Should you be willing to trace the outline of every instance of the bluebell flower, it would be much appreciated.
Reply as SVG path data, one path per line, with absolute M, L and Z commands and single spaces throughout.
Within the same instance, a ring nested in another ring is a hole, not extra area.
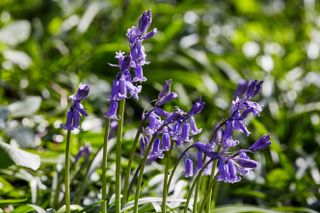
M 253 98 L 254 97 L 260 92 L 262 84 L 263 84 L 263 81 L 260 81 L 255 80 L 251 81 L 246 92 L 246 98 L 249 99 Z
M 271 145 L 270 136 L 271 135 L 267 134 L 258 139 L 255 143 L 250 146 L 249 150 L 254 151 L 252 152 L 256 152 L 264 149 L 270 146 Z
M 81 157 L 85 157 L 86 161 L 88 162 L 90 156 L 91 150 L 91 146 L 89 144 L 85 144 L 85 146 L 82 146 L 78 152 L 75 158 L 75 163 L 78 162 Z
M 126 55 L 122 52 L 117 52 L 116 55 L 116 59 L 118 59 L 118 63 L 119 71 L 116 81 L 115 79 L 112 84 L 111 97 L 109 98 L 110 102 L 110 104 L 108 112 L 104 114 L 104 116 L 110 119 L 114 120 L 118 119 L 117 112 L 118 107 L 118 103 L 119 101 L 124 99 L 134 97 L 132 98 L 138 99 L 138 95 L 141 91 L 142 87 L 139 85 L 135 86 L 132 82 L 131 74 L 130 73 L 131 63 L 131 59 L 130 55 Z
M 185 177 L 193 177 L 194 173 L 193 167 L 193 163 L 192 159 L 191 159 L 188 157 L 186 157 L 185 164 Z
M 117 100 L 111 100 L 108 112 L 104 114 L 104 116 L 112 120 L 117 120 L 118 118 L 117 114 L 118 108 L 118 104 Z
M 245 94 L 240 98 L 238 97 L 232 102 L 230 116 L 225 123 L 225 127 L 222 133 L 222 144 L 224 149 L 227 149 L 229 147 L 236 146 L 240 141 L 233 139 L 233 131 L 239 131 L 243 133 L 247 136 L 250 135 L 250 131 L 247 128 L 244 121 L 251 112 L 255 116 L 259 116 L 262 110 L 262 108 L 260 104 L 251 100 L 251 98 L 255 97 L 261 89 L 261 84 L 262 86 L 263 81 L 251 81 L 247 86 Z
M 199 150 L 198 149 L 197 156 L 197 166 L 196 171 L 198 171 L 202 169 L 203 167 L 203 161 L 202 156 L 203 158 L 203 153 Z
M 164 82 L 163 88 L 160 92 L 156 101 L 153 108 L 148 112 L 144 113 L 143 119 L 146 119 L 146 127 L 143 128 L 143 136 L 145 139 L 142 144 L 142 148 L 150 143 L 150 139 L 154 136 L 157 138 L 154 144 L 153 150 L 148 158 L 150 163 L 151 159 L 161 158 L 163 154 L 158 154 L 173 148 L 172 145 L 179 146 L 185 142 L 192 142 L 194 136 L 200 133 L 202 129 L 198 129 L 195 121 L 194 116 L 200 112 L 203 108 L 204 104 L 199 98 L 188 113 L 175 106 L 174 112 L 168 112 L 162 109 L 161 106 L 171 100 L 176 97 L 176 93 L 171 91 L 171 85 L 173 81 L 169 80 Z M 161 151 L 154 152 L 155 147 L 160 149 Z M 161 146 L 157 145 L 161 144 Z
M 123 75 L 127 78 L 125 79 L 131 81 L 131 77 L 130 72 L 132 60 L 131 55 L 129 54 L 126 55 L 124 52 L 118 51 L 120 52 L 116 52 L 116 56 L 114 57 L 118 60 L 118 64 L 120 76 L 121 75 Z
M 153 110 L 152 111 L 159 116 L 163 117 L 167 117 L 171 114 L 170 113 L 159 107 L 153 107 Z
M 148 120 L 149 122 L 145 130 L 145 133 L 149 135 L 153 135 L 153 134 L 157 133 L 158 129 L 162 126 L 163 122 L 163 121 L 160 116 L 159 116 L 155 113 L 154 112 L 150 112 L 149 117 L 148 115 Z
M 245 93 L 247 90 L 249 82 L 245 80 L 241 80 L 238 84 L 233 96 L 236 97 L 242 97 Z
M 194 103 L 190 111 L 189 110 L 189 115 L 191 116 L 199 114 L 203 109 L 205 105 L 205 102 L 202 101 L 201 98 L 198 98 Z
M 161 140 L 158 138 L 156 138 L 153 144 L 151 152 L 148 157 L 149 158 L 147 158 L 149 162 L 154 161 L 152 160 L 158 159 L 160 158 L 161 160 L 164 156 L 163 151 L 163 149 L 161 149 Z
M 163 88 L 160 92 L 158 97 L 157 99 L 157 103 L 156 101 L 155 106 L 161 106 L 168 102 L 169 102 L 178 97 L 178 96 L 175 92 L 171 92 L 171 90 L 172 80 L 166 80 L 164 83 Z
M 130 52 L 132 59 L 132 63 L 131 63 L 134 69 L 134 72 L 135 76 L 133 80 L 135 82 L 142 82 L 147 80 L 143 75 L 143 70 L 142 66 L 149 63 L 146 58 L 146 55 L 145 50 L 142 44 L 142 42 L 146 39 L 152 38 L 157 31 L 156 27 L 151 32 L 147 32 L 148 29 L 151 24 L 152 20 L 152 15 L 151 11 L 145 11 L 140 17 L 139 21 L 138 26 L 134 26 L 129 29 L 128 28 L 127 35 L 126 35 L 128 39 L 130 48 Z
M 81 116 L 86 116 L 88 115 L 83 106 L 80 102 L 86 98 L 88 96 L 90 88 L 88 85 L 84 84 L 81 83 L 75 95 L 71 96 L 70 99 L 72 100 L 72 104 L 67 114 L 66 124 L 61 126 L 63 129 L 71 131 L 76 128 L 79 128 L 80 120 Z
M 163 149 L 164 151 L 168 151 L 169 150 L 171 145 L 170 142 L 170 136 L 168 132 L 164 132 L 162 135 L 162 139 Z
M 197 124 L 196 124 L 194 116 L 190 116 L 188 120 L 190 125 L 191 133 L 192 137 L 194 135 L 196 135 L 202 132 L 202 129 L 198 129 Z
M 250 158 L 247 154 L 247 152 L 256 152 L 266 148 L 271 144 L 269 134 L 263 136 L 259 139 L 247 149 L 241 149 L 234 154 L 228 150 L 230 147 L 234 147 L 239 144 L 239 141 L 233 138 L 233 131 L 240 131 L 247 136 L 251 133 L 246 127 L 244 119 L 251 113 L 256 116 L 258 116 L 262 110 L 262 108 L 259 103 L 250 100 L 255 97 L 261 89 L 263 81 L 252 81 L 249 83 L 244 83 L 236 89 L 237 97 L 232 103 L 230 115 L 226 120 L 218 125 L 214 130 L 210 143 L 204 144 L 206 143 L 197 142 L 192 146 L 197 149 L 199 158 L 204 154 L 212 160 L 218 159 L 218 163 L 217 165 L 219 172 L 216 180 L 231 183 L 239 182 L 241 180 L 241 176 L 246 175 L 258 166 L 258 162 Z M 216 144 L 220 144 L 222 148 L 218 150 Z M 219 132 L 221 132 L 221 137 L 217 137 Z M 201 104 L 197 103 L 200 109 Z
M 240 165 L 239 170 L 239 171 L 242 175 L 246 175 L 250 173 L 253 169 L 257 167 L 258 163 L 255 161 L 251 160 L 249 156 L 244 152 L 240 152 L 239 155 L 234 158 L 239 164 Z
M 225 125 L 225 128 L 222 133 L 222 147 L 225 149 L 235 146 L 239 144 L 239 141 L 234 139 L 233 139 L 232 135 L 233 135 L 234 128 L 233 123 L 232 121 L 228 120 Z

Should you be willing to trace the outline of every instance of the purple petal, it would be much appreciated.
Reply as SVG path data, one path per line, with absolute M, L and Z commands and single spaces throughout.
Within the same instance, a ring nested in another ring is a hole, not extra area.
M 198 98 L 193 105 L 189 113 L 189 115 L 195 115 L 200 113 L 203 109 L 205 105 L 205 102 L 202 102 L 201 98 Z
M 170 148 L 170 137 L 169 133 L 163 133 L 162 136 L 163 149 L 164 151 L 168 151 Z
M 264 149 L 268 147 L 271 143 L 270 139 L 270 135 L 268 134 L 266 135 L 265 135 L 260 138 L 253 144 L 252 145 L 249 149 L 250 150 L 254 152 L 256 152 Z
M 202 152 L 199 150 L 198 149 L 197 156 L 197 171 L 201 170 L 203 166 L 202 156 Z
M 194 117 L 195 116 L 190 116 L 189 118 L 189 122 L 191 130 L 191 134 L 194 135 L 195 135 L 199 134 L 202 130 L 203 129 L 198 129 L 196 125 L 196 123 Z
M 147 10 L 149 11 L 144 11 L 142 15 L 141 15 L 139 20 L 138 29 L 143 33 L 145 33 L 149 27 L 152 21 L 152 15 L 151 11 Z
M 110 118 L 108 119 L 116 120 L 118 119 L 117 114 L 118 106 L 118 102 L 114 100 L 113 99 L 110 103 L 109 110 L 105 115 L 105 117 Z
M 65 125 L 61 125 L 61 129 L 62 128 L 66 130 L 72 131 L 74 128 L 72 124 L 73 120 L 73 111 L 74 110 L 70 109 L 67 114 L 66 124 Z
M 193 168 L 193 161 L 189 158 L 187 158 L 185 162 L 185 177 L 192 177 L 194 175 Z
M 91 88 L 87 85 L 82 83 L 79 86 L 79 87 L 74 97 L 74 101 L 79 101 L 83 100 L 88 96 L 90 89 Z
M 133 78 L 133 82 L 143 82 L 147 80 L 148 79 L 143 76 L 143 71 L 142 66 L 139 66 L 139 65 L 134 68 L 134 73 L 135 77 Z

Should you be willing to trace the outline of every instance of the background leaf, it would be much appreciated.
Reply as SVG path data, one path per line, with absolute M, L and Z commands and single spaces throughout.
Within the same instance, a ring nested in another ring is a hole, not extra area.
M 22 150 L 15 146 L 6 144 L 7 143 L 0 142 L 0 155 L 1 163 L 0 168 L 6 168 L 12 165 L 16 165 L 25 167 L 30 168 L 34 170 L 37 170 L 40 166 L 40 160 L 39 156 Z

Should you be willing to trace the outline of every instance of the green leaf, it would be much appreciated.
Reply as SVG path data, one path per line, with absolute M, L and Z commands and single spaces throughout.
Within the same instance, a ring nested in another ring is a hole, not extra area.
M 17 21 L 11 24 L 0 30 L 0 41 L 8 45 L 14 46 L 25 41 L 29 38 L 31 30 L 31 26 L 30 22 L 25 20 L 20 20 L 22 21 Z
M 73 204 L 71 205 L 70 206 L 70 210 L 72 211 L 76 211 L 77 212 L 82 210 L 83 208 L 79 205 Z M 64 213 L 66 210 L 65 205 L 61 207 L 57 212 L 58 213 Z
M 233 213 L 249 212 L 262 213 L 277 213 L 278 211 L 271 210 L 259 207 L 246 205 L 227 205 L 229 206 L 224 206 L 216 208 L 214 211 L 216 213 L 226 213 L 224 212 Z
M 0 200 L 0 205 L 9 204 L 22 203 L 27 201 L 27 199 L 25 198 L 23 199 L 8 199 Z
M 139 205 L 150 203 L 158 202 L 158 203 L 162 202 L 162 197 L 146 197 L 144 198 L 140 198 L 138 202 L 138 206 Z M 122 208 L 121 212 L 124 212 L 134 207 L 134 201 L 130 201 Z M 186 199 L 176 199 L 168 198 L 167 200 L 168 202 L 177 203 L 185 203 L 186 201 Z
M 0 168 L 6 168 L 12 165 L 16 165 L 26 167 L 31 169 L 36 170 L 40 167 L 40 160 L 39 156 L 22 150 L 15 146 L 0 142 L 0 159 L 1 165 L 0 163 Z
M 22 205 L 24 206 L 20 206 L 13 211 L 12 213 L 26 213 L 33 212 L 34 210 L 31 206 L 27 205 Z
M 281 207 L 277 207 L 273 208 L 273 209 L 285 212 L 294 212 L 309 213 L 316 213 L 318 212 L 311 209 L 302 207 L 295 207 L 287 206 L 283 206 Z
M 0 176 L 0 187 L 1 185 L 0 189 L 0 193 L 8 193 L 14 190 L 14 188 L 7 180 Z M 0 200 L 0 204 L 1 202 L 2 201 L 4 200 Z
M 45 210 L 42 208 L 36 205 L 31 204 L 27 204 L 27 205 L 20 206 L 13 211 L 12 213 L 26 213 L 30 212 L 45 213 Z
M 40 97 L 36 96 L 29 96 L 24 100 L 16 102 L 15 102 L 9 105 L 8 108 L 11 114 L 11 116 L 16 117 L 23 117 L 32 115 L 40 108 L 42 99 Z

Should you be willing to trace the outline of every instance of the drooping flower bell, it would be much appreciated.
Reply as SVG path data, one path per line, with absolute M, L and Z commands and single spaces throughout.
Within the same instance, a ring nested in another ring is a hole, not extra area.
M 192 159 L 191 159 L 188 157 L 186 157 L 185 164 L 185 177 L 193 177 L 194 173 L 193 168 L 193 163 Z
M 262 150 L 266 148 L 270 145 L 271 145 L 270 136 L 271 135 L 267 134 L 258 139 L 255 143 L 250 146 L 249 150 L 254 151 L 252 152 L 256 152 Z
M 71 131 L 76 128 L 79 128 L 81 115 L 82 116 L 86 116 L 88 115 L 83 106 L 81 103 L 81 101 L 85 99 L 88 96 L 90 88 L 88 85 L 81 83 L 75 95 L 69 97 L 72 101 L 72 104 L 67 114 L 66 124 L 61 126 L 63 129 Z
M 81 147 L 77 154 L 75 158 L 75 163 L 78 162 L 81 157 L 84 157 L 86 161 L 87 162 L 88 162 L 90 155 L 91 151 L 91 147 L 90 144 L 85 144 L 85 145 Z

